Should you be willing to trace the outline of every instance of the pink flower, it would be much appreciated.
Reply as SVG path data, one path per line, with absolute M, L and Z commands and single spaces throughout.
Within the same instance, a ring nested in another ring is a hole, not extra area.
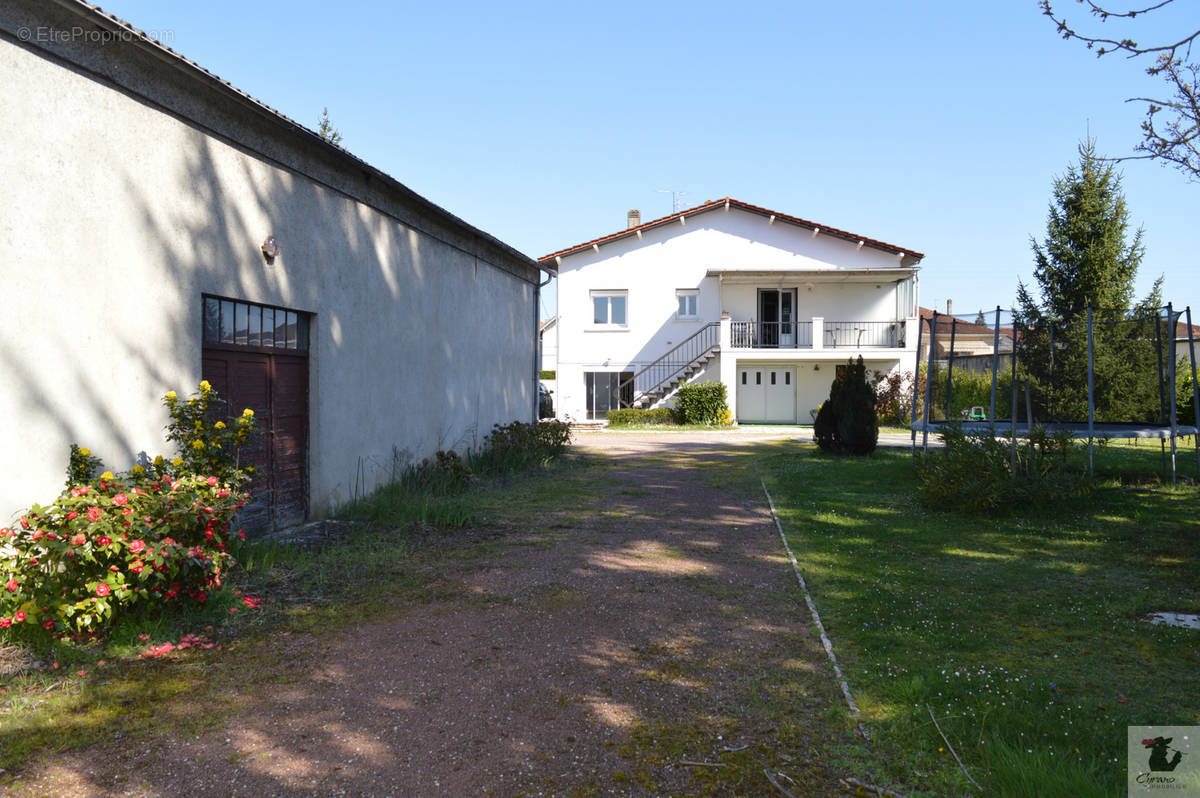
M 122 506 L 128 503 L 128 497 L 123 493 L 119 493 L 113 497 L 113 503 L 118 506 Z
M 25 621 L 27 617 L 25 611 L 18 611 L 14 614 L 12 619 L 13 623 L 21 623 Z
M 78 513 L 75 511 L 70 511 L 66 516 L 67 520 L 72 520 L 78 516 Z
M 14 592 L 18 589 L 19 585 L 15 579 L 11 579 L 6 585 L 6 587 L 10 592 Z
M 88 508 L 86 515 L 90 522 L 95 522 L 101 519 L 103 513 L 101 509 L 93 506 Z
M 102 535 L 96 538 L 96 544 L 102 547 L 110 545 L 112 542 L 111 538 L 105 535 Z
M 12 626 L 13 620 L 10 618 L 4 617 L 0 619 L 0 628 L 8 628 Z
M 131 571 L 136 574 L 140 574 L 144 569 L 144 564 L 140 561 L 135 561 L 130 568 Z
M 86 536 L 82 533 L 78 533 L 71 538 L 71 543 L 74 545 L 81 545 L 85 544 L 87 540 Z
M 209 476 L 206 483 L 210 486 L 214 486 L 218 484 L 218 480 L 216 476 Z
M 131 553 L 138 554 L 145 550 L 146 544 L 141 540 L 133 540 L 130 544 L 129 548 Z
M 105 583 L 100 583 L 96 589 L 96 594 L 101 597 L 107 596 L 111 593 L 111 589 L 109 585 Z
M 35 530 L 32 535 L 31 538 L 33 542 L 37 542 L 39 540 L 45 535 L 44 531 L 40 530 Z

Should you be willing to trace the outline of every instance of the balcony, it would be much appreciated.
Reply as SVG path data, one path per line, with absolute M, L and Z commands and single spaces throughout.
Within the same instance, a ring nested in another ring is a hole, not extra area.
M 781 322 L 729 321 L 728 347 L 735 349 L 796 349 L 821 350 L 905 349 L 909 340 L 908 329 L 916 330 L 916 319 L 884 321 L 853 321 L 827 320 L 815 316 L 811 321 Z M 819 338 L 814 342 L 813 330 L 821 331 Z

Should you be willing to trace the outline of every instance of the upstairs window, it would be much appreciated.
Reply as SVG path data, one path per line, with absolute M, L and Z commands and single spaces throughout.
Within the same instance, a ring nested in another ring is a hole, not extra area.
M 628 291 L 592 291 L 591 296 L 593 307 L 593 325 L 619 328 L 627 328 L 627 313 Z
M 680 320 L 693 320 L 698 319 L 698 299 L 699 291 L 696 289 L 680 289 L 676 291 L 677 303 L 677 311 L 676 318 Z

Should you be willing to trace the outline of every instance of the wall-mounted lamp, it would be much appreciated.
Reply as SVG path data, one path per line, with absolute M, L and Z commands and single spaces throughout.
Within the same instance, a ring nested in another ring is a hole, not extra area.
M 815 372 L 819 371 L 819 364 L 814 364 L 813 371 Z
M 281 247 L 276 237 L 270 234 L 264 241 L 261 248 L 263 255 L 270 261 L 277 257 L 281 252 Z

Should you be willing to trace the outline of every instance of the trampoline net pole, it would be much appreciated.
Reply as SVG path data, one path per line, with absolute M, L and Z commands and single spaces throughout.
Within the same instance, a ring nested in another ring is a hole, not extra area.
M 935 348 L 938 312 L 933 310 L 930 326 L 929 353 L 927 360 L 927 365 L 923 412 L 923 430 L 922 447 L 923 451 L 927 451 L 929 430 L 931 389 L 933 377 L 932 373 L 934 352 Z
M 912 411 L 910 417 L 911 438 L 912 452 L 915 456 L 916 446 L 916 430 L 915 426 L 917 419 L 918 389 L 920 369 L 921 347 L 924 325 L 918 314 L 918 336 L 914 359 L 914 381 L 912 385 Z
M 994 439 L 996 433 L 995 417 L 996 413 L 996 401 L 998 381 L 999 347 L 1001 309 L 998 304 L 996 308 L 993 348 L 992 377 L 989 412 L 991 434 Z
M 1169 418 L 1170 424 L 1170 436 L 1171 481 L 1173 488 L 1177 486 L 1177 464 L 1176 460 L 1177 452 L 1177 401 L 1175 385 L 1176 369 L 1176 351 L 1175 342 L 1177 337 L 1176 316 L 1173 310 L 1173 304 L 1168 302 L 1167 307 L 1168 327 L 1169 333 L 1167 337 L 1168 353 Z
M 1088 402 L 1088 448 L 1089 476 L 1094 478 L 1094 431 L 1095 409 L 1094 382 L 1094 353 L 1093 330 L 1093 312 L 1089 303 L 1086 309 L 1087 331 L 1087 380 Z
M 947 366 L 945 413 L 947 424 L 952 420 L 951 409 L 952 385 L 952 376 L 956 335 L 956 325 L 957 319 L 951 316 L 951 332 L 950 347 L 948 355 Z
M 1191 373 L 1192 379 L 1193 409 L 1193 428 L 1200 427 L 1200 385 L 1197 381 L 1197 372 L 1195 346 L 1192 324 L 1192 318 L 1190 306 L 1186 307 L 1186 314 Z M 1200 481 L 1200 433 L 1194 433 L 1193 437 L 1197 458 L 1197 476 Z

